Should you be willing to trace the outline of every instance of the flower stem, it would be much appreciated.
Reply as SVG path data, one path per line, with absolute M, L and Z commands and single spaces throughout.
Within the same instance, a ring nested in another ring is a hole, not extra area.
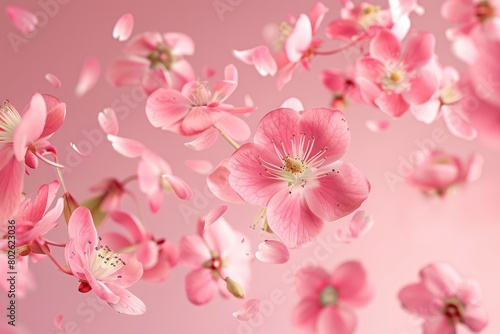
M 237 142 L 228 135 L 225 132 L 218 128 L 214 125 L 213 127 L 217 130 L 218 130 L 221 135 L 233 148 L 238 149 L 240 146 Z
M 322 56 L 333 55 L 339 53 L 354 46 L 361 41 L 364 40 L 367 35 L 368 34 L 364 33 L 354 40 L 348 43 L 337 49 L 332 50 L 328 51 L 319 51 L 315 50 L 314 53 L 316 55 L 324 55 Z
M 122 186 L 123 185 L 127 185 L 126 184 L 137 179 L 138 178 L 137 175 L 132 175 L 128 177 L 121 181 Z
M 55 167 L 56 172 L 62 186 L 65 193 L 67 193 L 68 192 L 62 175 L 60 168 Z
M 66 243 L 59 243 L 51 240 L 45 239 L 44 239 L 47 244 L 58 247 L 65 247 L 66 245 Z
M 58 268 L 60 270 L 64 273 L 68 274 L 69 275 L 73 275 L 73 273 L 68 269 L 62 266 L 55 258 L 51 253 L 49 249 L 45 245 L 41 244 L 39 244 L 39 245 L 41 249 L 51 260 Z

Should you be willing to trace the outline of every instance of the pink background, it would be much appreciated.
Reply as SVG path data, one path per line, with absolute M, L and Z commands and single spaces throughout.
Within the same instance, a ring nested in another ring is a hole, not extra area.
M 500 253 L 499 152 L 479 141 L 468 142 L 452 137 L 441 122 L 428 126 L 418 122 L 410 115 L 393 122 L 389 131 L 379 134 L 371 133 L 363 123 L 368 119 L 387 119 L 381 112 L 367 106 L 350 105 L 345 112 L 352 134 L 352 144 L 344 159 L 353 163 L 368 177 L 372 185 L 371 195 L 362 207 L 376 218 L 376 226 L 365 237 L 350 245 L 331 244 L 335 231 L 349 221 L 350 217 L 327 225 L 318 242 L 305 249 L 291 251 L 291 262 L 275 266 L 254 262 L 250 297 L 267 301 L 263 313 L 249 323 L 241 323 L 230 315 L 243 303 L 238 300 L 225 300 L 219 296 L 203 307 L 191 305 L 185 296 L 184 280 L 187 270 L 181 266 L 175 268 L 169 280 L 162 284 L 138 283 L 131 290 L 145 302 L 147 309 L 145 316 L 135 317 L 120 315 L 110 308 L 98 305 L 96 311 L 85 304 L 96 299 L 92 293 L 85 295 L 78 293 L 76 279 L 58 273 L 48 260 L 33 266 L 38 288 L 19 303 L 18 320 L 35 333 L 59 333 L 52 322 L 56 314 L 62 312 L 70 333 L 136 333 L 143 332 L 194 333 L 297 333 L 290 323 L 290 314 L 298 299 L 290 279 L 292 271 L 304 264 L 318 263 L 331 269 L 346 260 L 357 259 L 363 262 L 377 286 L 377 297 L 366 307 L 357 311 L 359 318 L 357 334 L 415 334 L 421 332 L 418 320 L 401 309 L 397 297 L 398 289 L 417 280 L 419 269 L 433 261 L 447 261 L 465 275 L 474 277 L 482 284 L 484 295 L 483 304 L 492 321 L 483 333 L 500 333 L 500 274 L 498 257 Z M 234 62 L 240 73 L 240 84 L 230 103 L 242 106 L 245 93 L 251 95 L 259 109 L 247 120 L 254 131 L 259 118 L 291 96 L 299 97 L 306 107 L 328 106 L 330 95 L 317 78 L 321 70 L 327 68 L 341 68 L 350 60 L 347 54 L 313 60 L 313 71 L 296 74 L 293 81 L 280 92 L 275 91 L 276 79 L 261 78 L 253 68 L 237 61 L 231 54 L 231 49 L 243 49 L 262 44 L 262 28 L 268 23 L 284 21 L 289 13 L 297 14 L 308 11 L 314 1 L 264 0 L 242 1 L 220 19 L 210 0 L 158 1 L 95 0 L 91 1 L 70 1 L 59 6 L 58 12 L 15 52 L 8 40 L 8 33 L 20 34 L 3 14 L 0 29 L 5 37 L 0 39 L 1 67 L 1 95 L 22 110 L 34 92 L 54 94 L 68 105 L 66 122 L 51 142 L 58 148 L 61 161 L 73 170 L 64 174 L 68 189 L 80 200 L 89 196 L 88 187 L 105 177 L 124 178 L 135 173 L 136 162 L 118 155 L 101 136 L 89 148 L 85 133 L 99 131 L 96 114 L 116 100 L 124 107 L 123 94 L 130 94 L 132 87 L 112 88 L 103 75 L 95 88 L 81 99 L 73 94 L 83 60 L 93 54 L 101 61 L 103 73 L 113 59 L 120 56 L 123 45 L 111 37 L 114 22 L 124 13 L 133 13 L 136 22 L 134 33 L 146 31 L 182 31 L 192 36 L 196 44 L 196 54 L 188 59 L 199 74 L 204 64 L 216 67 L 220 79 L 224 65 Z M 209 151 L 197 152 L 185 148 L 183 144 L 190 139 L 152 128 L 144 113 L 145 100 L 141 96 L 120 124 L 121 135 L 138 139 L 163 156 L 171 165 L 175 174 L 189 181 L 196 194 L 195 199 L 187 203 L 169 195 L 160 212 L 154 215 L 148 212 L 145 199 L 141 198 L 148 225 L 155 234 L 177 243 L 182 236 L 194 233 L 196 218 L 222 203 L 206 192 L 205 179 L 184 166 L 185 159 L 207 159 L 215 165 L 233 151 L 221 138 Z M 479 180 L 444 199 L 429 199 L 400 182 L 392 190 L 385 178 L 387 172 L 398 173 L 402 158 L 406 160 L 419 148 L 417 142 L 430 141 L 435 128 L 447 133 L 440 146 L 465 158 L 473 152 L 481 152 L 485 159 L 484 174 Z M 438 40 L 437 51 L 442 63 L 465 68 L 452 55 L 444 34 L 447 24 L 439 15 L 440 1 L 420 0 L 427 12 L 423 17 L 413 16 L 414 28 L 434 32 Z M 248 228 L 258 208 L 232 204 L 225 216 L 233 226 L 246 234 L 254 249 L 266 235 Z M 33 193 L 41 184 L 55 180 L 55 172 L 46 166 L 42 166 L 26 179 L 26 193 Z M 52 88 L 43 78 L 47 71 L 56 74 L 64 84 L 61 89 Z M 43 10 L 37 0 L 8 1 L 35 12 Z M 64 242 L 67 237 L 63 219 L 49 237 Z M 332 0 L 324 2 L 330 9 L 326 22 L 339 16 L 339 2 Z M 80 158 L 68 148 L 71 141 L 85 150 L 91 150 L 92 157 Z M 193 212 L 189 217 L 182 217 L 180 206 Z M 63 261 L 62 249 L 54 249 L 55 256 Z M 131 203 L 127 200 L 124 205 L 133 211 Z M 2 291 L 2 307 L 6 298 Z M 131 189 L 138 190 L 134 182 Z

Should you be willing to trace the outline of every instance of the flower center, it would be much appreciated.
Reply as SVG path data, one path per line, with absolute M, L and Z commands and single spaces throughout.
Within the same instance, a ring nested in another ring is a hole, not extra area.
M 409 89 L 411 85 L 409 81 L 403 66 L 402 64 L 389 64 L 387 67 L 386 73 L 383 75 L 381 80 L 383 89 L 390 90 L 400 93 Z
M 362 27 L 366 29 L 373 26 L 380 25 L 383 23 L 383 19 L 381 15 L 381 8 L 380 6 L 372 5 L 367 5 L 361 12 L 361 13 L 358 19 L 358 22 Z
M 91 258 L 90 270 L 93 276 L 98 279 L 101 278 L 108 277 L 127 264 L 121 259 L 120 254 L 113 252 L 108 246 L 104 245 L 100 245 L 95 247 L 95 253 L 92 259 Z M 117 278 L 121 278 L 121 276 L 117 276 Z
M 17 111 L 10 103 L 7 99 L 0 107 L 0 143 L 5 142 L 12 142 L 12 138 L 14 130 L 18 126 L 21 121 L 21 117 Z
M 198 81 L 194 84 L 194 85 L 189 98 L 192 104 L 192 106 L 206 106 L 210 104 L 213 99 L 212 98 L 212 93 L 209 87 L 208 82 L 202 81 L 204 82 Z
M 338 292 L 335 288 L 331 286 L 326 286 L 320 293 L 320 303 L 324 306 L 338 305 Z
M 211 254 L 211 259 L 203 263 L 203 267 L 211 270 L 214 277 L 215 278 L 219 278 L 221 269 L 226 266 L 226 260 L 220 257 L 218 253 L 216 251 L 212 251 Z
M 328 175 L 328 173 L 316 173 L 317 168 L 323 164 L 327 159 L 324 155 L 328 150 L 328 146 L 318 150 L 314 147 L 315 141 L 315 137 L 308 137 L 306 133 L 300 133 L 298 140 L 295 134 L 290 138 L 290 144 L 288 149 L 283 141 L 279 142 L 278 146 L 276 142 L 271 141 L 278 159 L 282 162 L 278 164 L 266 160 L 262 157 L 258 156 L 260 166 L 265 169 L 259 175 L 272 179 L 286 181 L 288 184 L 290 193 L 295 187 L 299 186 L 304 187 L 306 183 L 315 179 Z
M 459 90 L 453 85 L 450 84 L 441 89 L 440 94 L 440 100 L 442 104 L 449 105 L 454 104 L 459 101 L 462 97 L 462 96 Z
M 153 51 L 146 57 L 150 62 L 150 67 L 154 69 L 159 66 L 163 66 L 167 71 L 170 71 L 172 64 L 176 61 L 176 57 L 171 53 L 171 48 L 168 46 L 163 44 L 159 44 L 154 51 Z
M 490 1 L 482 1 L 476 5 L 476 15 L 480 21 L 481 22 L 483 22 L 487 20 L 495 17 L 495 8 L 488 2 Z
M 441 311 L 450 321 L 453 324 L 455 324 L 462 321 L 462 314 L 464 310 L 464 308 L 460 301 L 456 298 L 452 298 L 447 301 Z
M 289 23 L 285 22 L 281 22 L 278 28 L 278 36 L 274 42 L 273 41 L 273 46 L 276 51 L 280 51 L 283 50 L 283 47 L 286 40 L 293 30 L 293 28 Z

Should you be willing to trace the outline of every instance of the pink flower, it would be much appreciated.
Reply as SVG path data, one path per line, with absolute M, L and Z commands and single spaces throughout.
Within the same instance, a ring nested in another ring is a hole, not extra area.
M 50 95 L 41 95 L 37 93 L 33 96 L 22 117 L 12 105 L 7 100 L 0 108 L 0 190 L 0 221 L 4 223 L 15 215 L 21 201 L 21 196 L 25 166 L 32 168 L 37 168 L 39 159 L 52 165 L 62 167 L 57 164 L 46 159 L 43 155 L 48 154 L 56 156 L 55 149 L 48 140 L 63 123 L 66 111 L 64 103 L 60 103 L 58 99 Z
M 111 218 L 124 228 L 128 233 L 131 238 L 127 238 L 115 232 L 106 233 L 103 237 L 103 241 L 105 241 L 109 247 L 116 249 L 132 250 L 138 260 L 142 263 L 144 271 L 142 277 L 143 280 L 154 282 L 160 282 L 164 281 L 169 277 L 171 269 L 177 265 L 178 261 L 178 252 L 176 247 L 170 242 L 164 239 L 155 239 L 151 233 L 145 229 L 142 223 L 134 216 L 122 211 L 115 211 L 111 213 Z
M 333 333 L 338 334 L 350 334 L 355 332 L 357 320 L 356 316 L 350 307 L 361 307 L 365 305 L 374 297 L 374 287 L 368 279 L 367 274 L 363 266 L 358 261 L 350 261 L 342 264 L 330 274 L 320 267 L 306 267 L 299 270 L 296 274 L 296 286 L 297 292 L 302 299 L 294 309 L 292 315 L 292 321 L 295 326 L 309 332 L 321 334 Z
M 234 91 L 238 84 L 238 73 L 235 65 L 228 65 L 225 69 L 225 80 L 215 83 L 213 93 L 205 82 L 191 81 L 184 86 L 181 92 L 173 89 L 159 89 L 148 97 L 146 108 L 146 112 L 149 120 L 153 126 L 168 130 L 186 136 L 196 135 L 203 132 L 211 127 L 220 123 L 230 122 L 235 123 L 246 131 L 246 127 L 240 124 L 242 121 L 231 115 L 245 113 L 252 111 L 255 107 L 250 107 L 236 108 L 229 104 L 225 103 L 227 99 Z
M 143 314 L 146 309 L 144 303 L 126 289 L 136 283 L 144 273 L 141 263 L 133 256 L 115 253 L 107 246 L 100 243 L 90 212 L 86 207 L 79 207 L 73 213 L 68 224 L 69 240 L 65 248 L 65 257 L 72 274 L 80 281 L 79 292 L 86 292 L 93 290 L 99 298 L 106 302 L 118 312 L 131 315 Z
M 57 226 L 56 222 L 63 212 L 63 198 L 58 199 L 54 208 L 49 209 L 56 197 L 56 194 L 59 188 L 59 182 L 56 180 L 49 184 L 42 185 L 39 189 L 37 195 L 32 202 L 30 198 L 26 198 L 20 205 L 19 211 L 15 218 L 16 226 L 16 253 L 23 255 L 27 255 L 32 251 L 36 253 L 44 253 L 40 249 L 39 244 L 46 244 L 42 236 Z M 0 240 L 0 250 L 6 251 L 8 245 L 7 232 L 0 228 L 0 237 L 5 231 L 5 237 Z
M 225 298 L 231 295 L 226 286 L 226 282 L 228 278 L 236 282 L 245 289 L 248 288 L 250 280 L 250 262 L 253 258 L 250 254 L 250 246 L 248 242 L 244 242 L 245 236 L 238 232 L 233 230 L 229 224 L 221 217 L 217 222 L 202 230 L 199 235 L 195 235 L 183 237 L 180 242 L 180 260 L 184 265 L 192 270 L 186 277 L 185 282 L 188 299 L 193 303 L 197 305 L 208 303 L 213 297 L 218 289 Z
M 326 70 L 321 73 L 320 78 L 323 84 L 332 94 L 331 106 L 336 109 L 344 110 L 348 103 L 348 98 L 353 100 L 355 102 L 361 102 L 363 101 L 359 91 L 359 88 L 356 84 L 354 67 L 351 66 L 347 68 L 345 73 L 330 70 Z
M 439 88 L 428 102 L 418 105 L 413 105 L 409 108 L 417 119 L 426 123 L 430 123 L 442 116 L 445 123 L 451 133 L 458 137 L 470 140 L 474 139 L 477 135 L 477 131 L 470 123 L 469 116 L 465 111 L 464 100 L 465 94 L 459 86 L 460 75 L 453 67 L 441 67 L 437 60 L 433 59 L 426 67 L 434 73 L 435 73 L 439 83 Z
M 259 74 L 263 76 L 268 76 L 266 75 L 274 76 L 277 71 L 277 65 L 275 60 L 269 51 L 268 47 L 262 45 L 251 49 L 239 51 L 235 50 L 234 49 L 233 53 L 235 57 L 247 64 L 254 65 Z
M 438 89 L 438 82 L 436 74 L 422 66 L 429 62 L 434 53 L 435 37 L 429 33 L 417 33 L 411 36 L 404 54 L 401 53 L 401 43 L 394 34 L 386 30 L 382 30 L 371 40 L 369 56 L 359 59 L 357 65 L 357 83 L 365 101 L 372 104 L 393 117 L 399 117 L 408 111 L 411 105 L 419 105 L 428 101 Z
M 482 171 L 483 159 L 481 155 L 477 154 L 472 155 L 468 162 L 463 162 L 459 157 L 445 153 L 440 151 L 427 152 L 421 164 L 417 165 L 407 177 L 407 182 L 412 186 L 422 191 L 427 194 L 432 195 L 444 196 L 453 188 L 465 183 L 477 180 L 480 176 Z
M 453 267 L 446 263 L 436 263 L 427 266 L 420 271 L 420 282 L 408 285 L 401 289 L 398 295 L 403 307 L 408 311 L 424 318 L 423 334 L 456 334 L 456 326 L 460 323 L 465 325 L 473 332 L 481 332 L 489 323 L 488 317 L 484 311 L 479 305 L 481 298 L 481 289 L 477 281 L 463 278 Z
M 346 151 L 350 141 L 350 134 L 342 112 L 323 108 L 311 109 L 301 112 L 283 108 L 272 111 L 262 118 L 257 128 L 253 143 L 242 145 L 229 159 L 229 184 L 248 203 L 267 208 L 267 221 L 269 226 L 288 248 L 292 248 L 304 245 L 313 240 L 322 230 L 324 221 L 331 221 L 341 218 L 359 207 L 369 194 L 370 186 L 368 180 L 352 165 L 338 160 Z
M 442 16 L 451 22 L 460 24 L 460 26 L 454 29 L 450 29 L 447 33 L 448 36 L 453 39 L 458 35 L 462 34 L 467 35 L 471 34 L 476 29 L 481 29 L 481 31 L 488 39 L 496 41 L 500 40 L 500 0 L 447 0 L 443 5 L 441 9 Z
M 121 205 L 123 197 L 126 191 L 124 184 L 118 180 L 113 178 L 106 178 L 90 188 L 91 192 L 98 192 L 98 195 L 89 198 L 81 203 L 82 206 L 86 207 L 91 211 L 94 222 L 98 227 L 106 217 L 108 213 L 118 209 Z
M 116 86 L 135 85 L 142 85 L 148 95 L 158 88 L 162 87 L 176 89 L 180 90 L 185 83 L 195 79 L 194 71 L 191 66 L 183 57 L 194 54 L 194 43 L 190 37 L 182 33 L 172 32 L 163 34 L 156 32 L 145 32 L 133 38 L 127 45 L 123 51 L 128 55 L 124 58 L 120 59 L 114 61 L 108 71 L 108 78 L 110 82 Z

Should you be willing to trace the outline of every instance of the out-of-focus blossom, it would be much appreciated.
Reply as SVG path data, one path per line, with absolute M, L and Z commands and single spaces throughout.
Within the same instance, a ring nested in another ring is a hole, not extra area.
M 4 224 L 15 215 L 21 202 L 21 196 L 25 167 L 37 168 L 39 159 L 54 166 L 62 167 L 56 163 L 48 160 L 43 155 L 49 154 L 57 157 L 55 149 L 48 140 L 63 123 L 66 112 L 65 104 L 60 102 L 57 98 L 50 95 L 42 95 L 37 93 L 33 96 L 22 117 L 8 100 L 0 106 L 0 190 L 0 224 Z
M 445 196 L 451 189 L 466 183 L 475 181 L 479 178 L 482 172 L 483 160 L 482 156 L 478 154 L 473 154 L 468 161 L 462 161 L 459 157 L 439 151 L 427 152 L 421 164 L 416 166 L 407 177 L 407 182 L 412 186 L 420 190 L 429 195 Z
M 163 239 L 155 239 L 151 232 L 145 229 L 142 223 L 135 216 L 123 211 L 115 211 L 110 214 L 111 218 L 124 228 L 128 233 L 128 238 L 116 232 L 109 232 L 103 235 L 102 240 L 111 248 L 123 253 L 133 253 L 143 266 L 144 272 L 141 279 L 152 282 L 160 282 L 164 281 L 169 277 L 171 269 L 177 265 L 178 261 L 178 251 L 175 245 L 167 240 Z
M 106 217 L 108 213 L 119 209 L 121 205 L 122 199 L 126 191 L 124 185 L 119 180 L 112 178 L 108 178 L 89 188 L 93 192 L 98 192 L 98 195 L 92 197 L 82 202 L 81 205 L 89 209 L 92 215 L 94 223 L 98 226 L 101 224 Z
M 434 263 L 423 268 L 420 272 L 420 282 L 408 285 L 401 289 L 398 295 L 403 307 L 410 312 L 424 318 L 423 329 L 423 334 L 455 334 L 459 324 L 463 324 L 474 333 L 480 332 L 489 324 L 488 316 L 479 304 L 482 297 L 481 289 L 477 281 L 463 278 L 452 266 L 446 263 Z
M 88 56 L 84 62 L 77 85 L 75 89 L 75 94 L 79 97 L 81 97 L 87 93 L 91 89 L 95 86 L 100 76 L 101 70 L 101 66 L 99 60 L 93 56 Z
M 359 59 L 356 65 L 357 82 L 362 96 L 365 101 L 372 104 L 391 116 L 400 117 L 409 110 L 411 105 L 420 105 L 429 101 L 438 89 L 438 80 L 435 73 L 422 66 L 428 63 L 434 55 L 435 41 L 434 35 L 422 32 L 412 35 L 409 40 L 404 55 L 401 51 L 401 43 L 394 34 L 387 30 L 382 30 L 371 40 L 369 56 Z
M 345 73 L 331 70 L 325 70 L 320 74 L 320 78 L 323 84 L 331 93 L 332 97 L 330 105 L 334 108 L 340 110 L 344 110 L 348 103 L 348 99 L 349 99 L 355 102 L 363 102 L 359 89 L 355 81 L 355 72 L 353 66 L 349 66 Z
M 253 318 L 259 313 L 260 309 L 260 301 L 257 299 L 250 299 L 243 304 L 239 310 L 233 313 L 234 317 L 241 321 L 247 321 Z
M 85 293 L 93 290 L 98 297 L 107 303 L 118 312 L 131 315 L 143 314 L 146 310 L 144 303 L 126 289 L 136 283 L 143 276 L 143 268 L 141 263 L 133 256 L 115 253 L 107 246 L 100 243 L 90 212 L 86 207 L 79 207 L 73 213 L 68 224 L 69 240 L 65 248 L 65 255 L 66 261 L 72 273 L 80 281 L 79 291 Z
M 266 240 L 259 244 L 258 249 L 256 253 L 256 258 L 261 262 L 277 264 L 278 263 L 285 263 L 289 261 L 290 255 L 288 250 L 284 244 L 276 240 Z
M 240 241 L 246 237 L 233 229 L 222 217 L 217 222 L 202 230 L 201 234 L 183 237 L 180 243 L 180 259 L 183 264 L 192 270 L 186 277 L 185 281 L 186 291 L 189 300 L 196 305 L 208 303 L 218 290 L 226 298 L 238 292 L 233 288 L 239 286 L 246 291 L 250 281 L 250 262 L 253 258 L 250 253 L 250 243 Z
M 357 324 L 357 318 L 351 307 L 362 307 L 369 303 L 374 294 L 374 287 L 368 278 L 365 268 L 358 261 L 349 261 L 338 266 L 331 274 L 319 267 L 305 267 L 296 272 L 296 288 L 301 300 L 295 307 L 292 314 L 292 323 L 297 327 L 311 333 L 325 334 L 329 333 L 342 334 L 354 334 Z
M 188 136 L 199 134 L 214 126 L 219 126 L 224 127 L 224 122 L 230 122 L 239 128 L 235 131 L 246 132 L 250 135 L 250 131 L 247 124 L 231 114 L 240 114 L 252 111 L 254 107 L 244 107 L 238 108 L 224 102 L 235 90 L 238 84 L 238 73 L 235 65 L 228 65 L 225 69 L 225 80 L 215 83 L 213 93 L 206 82 L 191 81 L 184 86 L 181 92 L 173 89 L 159 89 L 148 97 L 146 108 L 146 113 L 150 122 L 154 126 L 183 135 Z
M 128 40 L 132 32 L 134 25 L 134 18 L 132 14 L 128 13 L 120 17 L 116 23 L 113 30 L 113 38 L 117 39 L 120 41 L 124 41 Z
M 500 41 L 500 0 L 447 0 L 442 4 L 441 13 L 444 18 L 461 26 L 448 30 L 447 35 L 451 40 L 462 34 L 466 35 L 470 34 L 476 29 L 481 29 L 481 32 L 489 39 L 495 41 Z
M 302 246 L 314 240 L 323 228 L 324 221 L 331 221 L 341 218 L 359 207 L 369 194 L 370 186 L 368 181 L 360 171 L 352 165 L 338 160 L 346 151 L 350 141 L 350 134 L 342 112 L 323 108 L 311 109 L 300 112 L 284 108 L 271 111 L 259 121 L 253 143 L 242 145 L 231 157 L 228 164 L 230 185 L 247 203 L 267 208 L 267 222 L 271 230 L 290 248 Z
M 191 66 L 184 57 L 189 56 L 194 54 L 194 41 L 187 35 L 182 33 L 174 32 L 166 33 L 162 34 L 157 32 L 146 32 L 136 36 L 130 40 L 124 50 L 126 57 L 114 61 L 108 70 L 107 76 L 109 81 L 116 86 L 135 85 L 141 85 L 148 95 L 160 87 L 169 88 L 180 90 L 186 83 L 195 79 L 195 73 Z

